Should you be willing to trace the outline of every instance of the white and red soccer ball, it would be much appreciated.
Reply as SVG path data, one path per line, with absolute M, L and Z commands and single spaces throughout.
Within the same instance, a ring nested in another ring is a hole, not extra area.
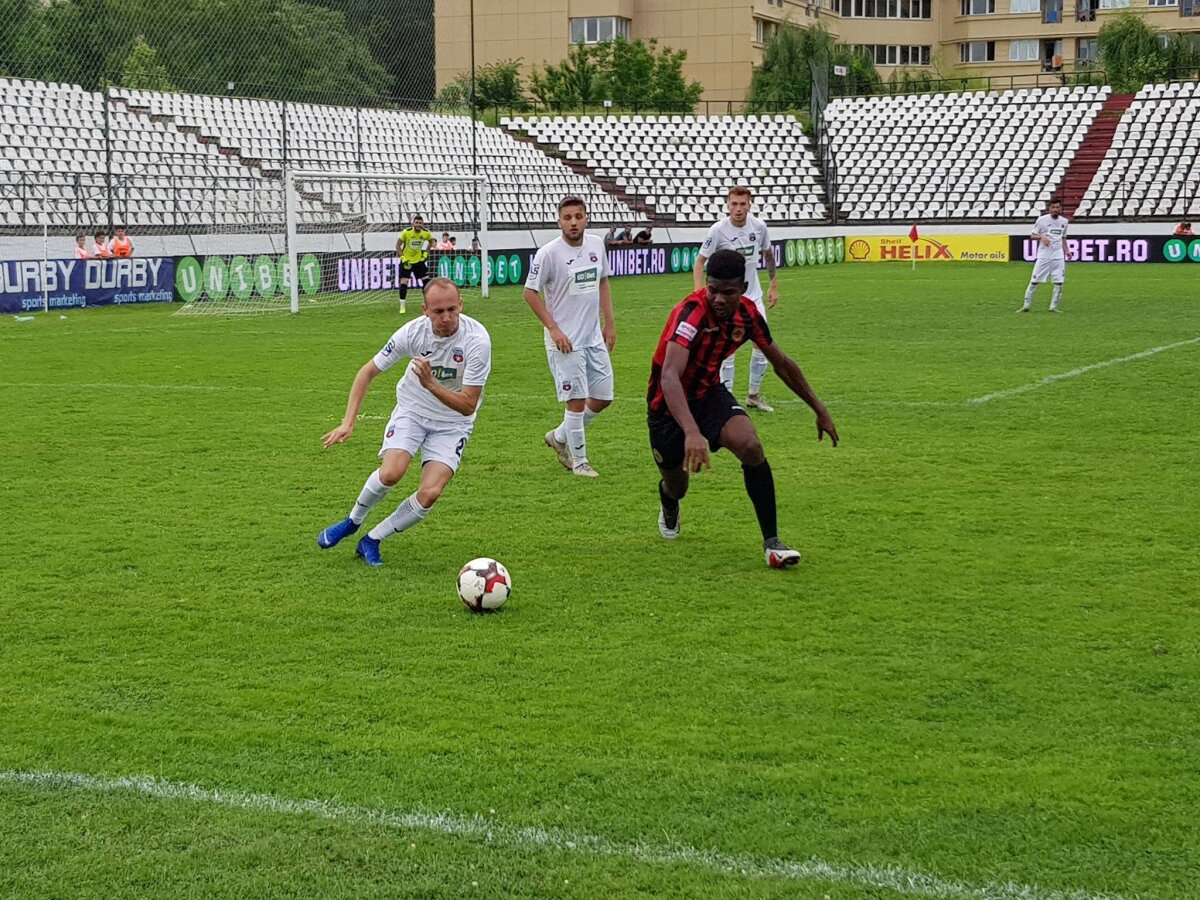
M 484 557 L 472 560 L 464 565 L 458 574 L 457 585 L 458 594 L 463 603 L 474 612 L 487 612 L 497 610 L 507 601 L 512 589 L 512 579 L 507 569 L 500 563 L 493 559 Z

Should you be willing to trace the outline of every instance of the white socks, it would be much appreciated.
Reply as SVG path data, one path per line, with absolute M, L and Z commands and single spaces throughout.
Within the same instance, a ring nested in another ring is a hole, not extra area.
M 349 515 L 350 519 L 357 525 L 361 525 L 369 513 L 371 509 L 387 496 L 391 488 L 381 483 L 378 468 L 368 478 Z
M 1050 309 L 1057 309 L 1061 298 L 1062 288 L 1062 284 L 1055 284 L 1053 288 L 1052 301 L 1051 299 Z
M 422 507 L 416 498 L 418 493 L 414 492 L 403 501 L 393 513 L 368 532 L 368 537 L 374 540 L 381 540 L 394 533 L 404 531 L 423 520 L 428 514 L 430 508 Z
M 587 460 L 586 447 L 586 434 L 585 430 L 600 414 L 586 407 L 583 412 L 577 413 L 566 411 L 563 420 L 554 431 L 555 440 L 566 444 L 573 461 L 578 462 L 583 462 Z
M 751 354 L 749 393 L 755 396 L 759 394 L 768 366 L 768 362 L 764 354 L 755 346 Z
M 1025 293 L 1023 306 L 1028 309 L 1032 304 L 1037 287 L 1035 283 L 1030 283 Z
M 723 361 L 720 370 L 720 379 L 727 389 L 732 393 L 734 384 L 735 372 L 735 358 L 732 354 Z

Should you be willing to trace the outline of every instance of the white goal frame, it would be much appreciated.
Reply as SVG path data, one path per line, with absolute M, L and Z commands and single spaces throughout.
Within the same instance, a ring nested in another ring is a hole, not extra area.
M 286 238 L 290 283 L 291 313 L 299 313 L 298 244 L 298 218 L 299 198 L 296 186 L 297 180 L 388 181 L 402 183 L 429 183 L 434 182 L 475 184 L 478 198 L 478 235 L 480 246 L 481 277 L 479 281 L 483 298 L 489 297 L 488 275 L 489 271 L 489 228 L 488 181 L 484 175 L 450 175 L 435 173 L 404 172 L 400 173 L 302 169 L 285 171 L 285 204 Z

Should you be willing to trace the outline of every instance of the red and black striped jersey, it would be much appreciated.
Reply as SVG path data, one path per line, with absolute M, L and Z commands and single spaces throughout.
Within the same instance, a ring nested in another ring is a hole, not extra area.
M 725 320 L 718 319 L 710 310 L 706 287 L 691 294 L 673 309 L 662 333 L 653 358 L 647 398 L 650 412 L 670 414 L 660 381 L 668 344 L 674 342 L 689 350 L 689 358 L 680 380 L 686 397 L 690 400 L 701 398 L 720 380 L 720 368 L 723 361 L 749 340 L 763 350 L 773 342 L 767 323 L 752 300 L 744 296 L 731 317 Z

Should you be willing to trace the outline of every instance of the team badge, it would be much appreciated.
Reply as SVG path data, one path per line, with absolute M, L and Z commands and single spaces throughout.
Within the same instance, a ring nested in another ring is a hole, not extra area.
M 389 439 L 392 438 L 395 432 L 395 424 L 389 424 L 385 437 Z
M 598 260 L 598 256 L 594 253 L 590 253 L 589 256 L 590 261 L 594 263 L 599 261 Z
M 572 390 L 572 385 L 570 381 L 564 381 L 562 384 L 562 389 L 564 392 L 568 392 Z
M 454 347 L 452 353 L 453 362 L 461 364 L 464 359 L 464 350 L 460 347 Z
M 745 336 L 745 329 L 739 326 L 734 328 L 731 334 L 731 339 L 734 341 L 742 341 Z

